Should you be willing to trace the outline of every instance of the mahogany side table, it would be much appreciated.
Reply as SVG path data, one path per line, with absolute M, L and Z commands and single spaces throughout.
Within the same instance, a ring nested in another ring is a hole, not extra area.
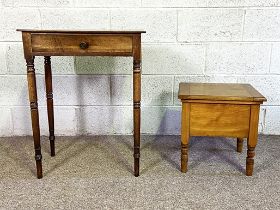
M 141 100 L 141 34 L 146 32 L 144 31 L 79 31 L 57 30 L 40 30 L 18 29 L 17 32 L 21 30 L 24 50 L 24 55 L 27 66 L 27 74 L 32 125 L 37 173 L 37 178 L 42 178 L 42 158 L 40 142 L 40 133 L 37 97 L 36 78 L 34 64 L 34 60 L 35 56 L 44 56 L 45 79 L 48 117 L 49 129 L 49 136 L 51 151 L 51 156 L 55 156 L 55 147 L 53 97 L 52 83 L 51 56 L 133 56 L 133 110 L 134 132 L 134 175 L 139 176 L 140 142 L 140 121 L 141 108 L 140 104 Z
M 254 151 L 257 144 L 259 115 L 260 105 L 267 99 L 263 96 L 249 84 L 234 84 L 208 83 L 180 83 L 179 92 L 178 96 L 182 103 L 181 146 L 181 171 L 186 173 L 187 169 L 188 155 L 188 144 L 191 136 L 214 136 L 237 137 L 237 151 L 242 152 L 243 138 L 247 138 L 247 148 L 246 171 L 246 176 L 252 176 L 253 172 L 254 160 L 255 153 Z

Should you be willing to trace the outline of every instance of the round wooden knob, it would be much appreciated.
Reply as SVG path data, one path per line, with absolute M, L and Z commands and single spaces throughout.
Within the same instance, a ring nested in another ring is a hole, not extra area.
M 87 49 L 89 46 L 90 45 L 86 42 L 81 42 L 80 45 L 79 45 L 81 49 Z

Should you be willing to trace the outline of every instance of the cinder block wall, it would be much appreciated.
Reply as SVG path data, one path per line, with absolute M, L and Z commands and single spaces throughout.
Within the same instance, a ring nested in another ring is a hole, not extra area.
M 142 133 L 153 134 L 180 134 L 180 104 L 177 98 L 178 84 L 183 81 L 202 82 L 227 82 L 250 83 L 265 95 L 269 101 L 261 108 L 259 132 L 266 134 L 280 134 L 280 0 L 154 0 L 57 0 L 0 0 L 0 132 L 0 136 L 21 135 L 31 135 L 31 129 L 25 65 L 20 33 L 16 32 L 15 28 L 60 29 L 90 29 L 97 30 L 118 29 L 143 29 L 148 32 L 143 37 L 142 115 Z M 56 135 L 102 134 L 132 134 L 132 58 L 76 57 L 53 57 L 55 119 Z M 37 80 L 40 111 L 41 134 L 47 134 L 47 122 L 43 70 L 43 59 L 38 57 L 36 61 Z

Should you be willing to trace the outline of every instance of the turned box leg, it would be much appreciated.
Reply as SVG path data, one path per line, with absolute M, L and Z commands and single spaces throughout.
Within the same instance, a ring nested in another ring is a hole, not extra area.
M 29 97 L 31 113 L 32 126 L 34 143 L 35 152 L 35 156 L 37 172 L 37 178 L 42 178 L 42 159 L 40 141 L 40 136 L 39 115 L 38 108 L 37 97 L 36 78 L 34 64 L 34 57 L 26 60 L 27 66 L 27 75 L 28 83 Z
M 237 152 L 242 153 L 243 145 L 243 143 L 244 139 L 242 138 L 237 138 Z
M 44 59 L 45 77 L 46 92 L 47 104 L 48 121 L 49 127 L 49 136 L 51 152 L 51 156 L 55 156 L 55 145 L 54 126 L 54 116 L 53 99 L 52 80 L 51 60 L 50 57 L 50 56 L 45 56 Z
M 188 158 L 188 147 L 190 136 L 190 118 L 189 120 L 190 114 L 190 104 L 188 103 L 183 103 L 182 106 L 182 110 L 181 129 L 181 172 L 185 173 L 187 172 Z
M 258 132 L 258 126 L 259 114 L 259 110 L 260 106 L 258 105 L 251 105 L 250 123 L 249 134 L 247 142 L 247 149 L 246 168 L 246 175 L 248 176 L 252 176 L 253 172 L 254 164 L 255 148 L 257 144 Z

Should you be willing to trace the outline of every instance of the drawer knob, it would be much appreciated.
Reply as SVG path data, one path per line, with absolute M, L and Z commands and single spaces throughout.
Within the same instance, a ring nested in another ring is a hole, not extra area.
M 86 42 L 81 42 L 80 45 L 79 45 L 81 49 L 87 49 L 89 46 L 90 45 Z

